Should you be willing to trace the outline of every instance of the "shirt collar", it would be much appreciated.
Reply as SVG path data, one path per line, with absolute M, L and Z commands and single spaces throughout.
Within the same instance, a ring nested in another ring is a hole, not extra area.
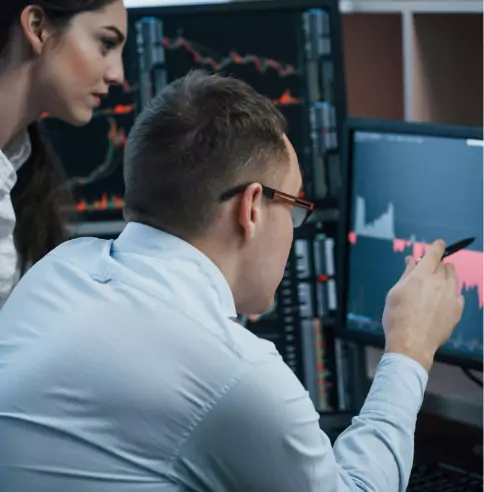
M 115 241 L 115 246 L 118 251 L 123 252 L 132 252 L 137 254 L 155 257 L 160 257 L 165 256 L 170 253 L 176 253 L 177 258 L 185 258 L 190 260 L 196 262 L 206 280 L 214 289 L 217 294 L 221 307 L 225 315 L 230 318 L 234 318 L 237 316 L 233 294 L 227 281 L 221 271 L 212 260 L 199 250 L 189 243 L 180 238 L 168 233 L 140 223 L 134 222 L 129 222 L 120 235 Z
M 24 131 L 12 140 L 3 150 L 3 152 L 16 171 L 18 171 L 21 167 L 29 158 L 31 154 L 32 150 L 30 137 L 28 131 Z

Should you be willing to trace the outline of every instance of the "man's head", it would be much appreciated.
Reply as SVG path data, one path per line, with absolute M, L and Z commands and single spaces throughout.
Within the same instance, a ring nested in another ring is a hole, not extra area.
M 275 291 L 282 278 L 293 237 L 292 207 L 290 203 L 271 194 L 267 187 L 292 195 L 298 195 L 302 182 L 296 154 L 285 133 L 286 125 L 284 118 L 271 102 L 240 80 L 194 71 L 165 88 L 139 117 L 130 134 L 125 156 L 126 220 L 141 222 L 177 235 L 199 248 L 221 268 L 233 291 L 238 312 L 248 314 L 262 313 L 272 305 Z

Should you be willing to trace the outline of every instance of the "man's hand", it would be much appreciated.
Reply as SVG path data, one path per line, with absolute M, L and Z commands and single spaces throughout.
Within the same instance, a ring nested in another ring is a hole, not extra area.
M 462 316 L 464 304 L 464 298 L 458 291 L 458 281 L 453 265 L 442 263 L 441 259 L 445 249 L 445 243 L 439 240 L 433 243 L 420 262 L 416 263 L 412 257 L 406 259 L 406 268 L 401 280 L 388 292 L 383 318 L 383 323 L 386 339 L 386 352 L 398 353 L 409 356 L 418 362 L 429 372 L 437 349 L 447 341 Z

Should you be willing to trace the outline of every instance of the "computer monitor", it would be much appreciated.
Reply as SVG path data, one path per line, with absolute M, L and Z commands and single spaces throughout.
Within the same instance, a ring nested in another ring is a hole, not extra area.
M 458 364 L 470 368 L 482 368 L 483 354 L 483 134 L 482 128 L 455 127 L 425 124 L 364 120 L 354 120 L 347 123 L 344 133 L 345 157 L 345 190 L 343 194 L 343 214 L 341 239 L 340 292 L 340 335 L 374 345 L 383 346 L 384 338 L 381 321 L 386 294 L 403 273 L 405 256 L 421 257 L 427 245 L 441 237 L 448 244 L 470 237 L 476 238 L 468 248 L 450 256 L 447 260 L 455 265 L 466 304 L 463 317 L 450 339 L 437 354 L 437 360 Z
M 70 179 L 81 225 L 75 228 L 75 235 L 93 234 L 97 235 L 112 234 L 123 227 L 122 216 L 124 189 L 122 174 L 123 151 L 127 136 L 137 115 L 166 84 L 196 68 L 202 68 L 209 72 L 231 75 L 246 81 L 258 91 L 272 100 L 287 118 L 289 126 L 289 136 L 299 155 L 304 175 L 304 190 L 308 199 L 323 199 L 338 194 L 341 181 L 339 147 L 342 124 L 346 115 L 340 34 L 340 17 L 337 0 L 267 0 L 263 2 L 212 2 L 171 6 L 172 2 L 128 1 L 128 39 L 124 54 L 126 82 L 122 88 L 114 88 L 89 125 L 82 128 L 72 128 L 46 115 L 45 123 Z

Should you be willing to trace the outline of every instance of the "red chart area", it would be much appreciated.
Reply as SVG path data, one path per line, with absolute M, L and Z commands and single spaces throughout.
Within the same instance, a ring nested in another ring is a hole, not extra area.
M 466 250 L 462 250 L 445 259 L 444 262 L 448 262 L 454 265 L 459 281 L 459 291 L 468 291 L 472 289 L 478 289 L 479 308 L 482 309 L 484 304 L 484 284 L 483 280 L 484 272 L 484 253 L 478 251 Z M 422 257 L 430 246 L 430 244 L 419 242 L 412 242 L 405 239 L 394 238 L 393 240 L 393 251 L 396 253 L 402 253 L 407 249 L 411 248 L 411 254 L 416 261 Z M 351 244 L 356 244 L 358 236 L 355 232 L 350 232 L 348 239 Z
M 448 262 L 454 265 L 459 281 L 459 290 L 463 290 L 467 291 L 472 289 L 477 288 L 479 301 L 479 308 L 482 308 L 484 303 L 483 280 L 484 258 L 484 253 L 470 250 L 462 250 L 445 259 L 444 262 Z M 425 243 L 407 241 L 403 239 L 393 239 L 393 246 L 394 252 L 402 252 L 407 248 L 412 247 L 412 255 L 416 261 L 423 256 L 430 245 Z

